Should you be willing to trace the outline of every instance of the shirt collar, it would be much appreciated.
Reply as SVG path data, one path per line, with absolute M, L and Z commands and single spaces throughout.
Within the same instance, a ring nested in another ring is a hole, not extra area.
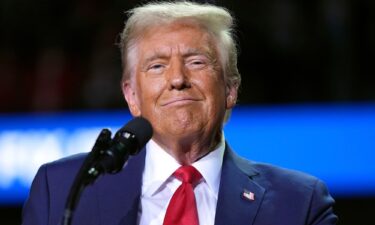
M 146 195 L 150 196 L 156 193 L 161 187 L 170 177 L 176 169 L 178 169 L 181 165 L 170 155 L 165 151 L 155 142 L 151 139 L 146 145 L 146 150 L 145 167 L 143 177 L 142 193 Z M 210 189 L 215 195 L 217 197 L 218 195 L 223 158 L 225 147 L 224 135 L 223 133 L 221 141 L 216 148 L 216 149 L 192 164 L 202 175 L 205 181 L 208 185 Z
M 224 152 L 225 148 L 225 144 L 224 137 L 222 137 L 222 139 L 214 151 L 212 151 L 208 154 L 202 158 L 192 164 L 201 174 L 205 180 L 209 187 L 216 197 L 218 196 L 219 187 L 220 183 L 221 171 L 223 159 Z

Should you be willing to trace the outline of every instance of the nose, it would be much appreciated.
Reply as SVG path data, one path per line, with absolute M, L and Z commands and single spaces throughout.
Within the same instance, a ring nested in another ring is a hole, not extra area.
M 185 70 L 183 62 L 182 62 L 179 60 L 174 60 L 171 64 L 170 68 L 168 72 L 168 80 L 169 90 L 174 90 L 172 89 L 178 90 L 180 90 L 191 87 L 190 86 L 189 78 L 188 76 L 188 72 Z

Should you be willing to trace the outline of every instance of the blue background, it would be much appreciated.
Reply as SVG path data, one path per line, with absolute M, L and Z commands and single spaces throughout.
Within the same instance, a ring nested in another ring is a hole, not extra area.
M 232 148 L 239 154 L 249 159 L 273 164 L 288 168 L 307 172 L 324 180 L 335 197 L 375 196 L 375 104 L 334 104 L 336 105 L 297 105 L 257 106 L 249 107 L 239 106 L 234 109 L 231 117 L 224 130 L 225 136 Z M 101 128 L 108 127 L 115 131 L 131 118 L 127 111 L 103 111 L 99 112 L 83 112 L 47 114 L 0 114 L 0 157 L 6 157 L 4 142 L 4 135 L 8 132 L 27 135 L 31 132 L 44 134 L 58 130 L 61 155 L 57 154 L 58 158 L 73 153 L 66 150 L 65 141 L 74 139 L 79 130 L 92 130 L 90 138 L 84 139 L 89 145 L 84 149 L 77 149 L 76 152 L 89 150 Z M 21 172 L 28 169 L 27 164 L 23 164 L 17 169 L 21 171 L 10 178 L 7 185 L 0 185 L 0 204 L 18 204 L 23 202 L 27 196 L 31 180 L 36 171 L 31 174 Z M 19 152 L 28 156 L 17 155 L 21 157 L 32 158 L 36 147 L 30 146 L 27 153 Z M 7 163 L 6 158 L 0 159 Z M 0 179 L 5 179 L 3 175 Z M 39 167 L 40 163 L 35 168 Z

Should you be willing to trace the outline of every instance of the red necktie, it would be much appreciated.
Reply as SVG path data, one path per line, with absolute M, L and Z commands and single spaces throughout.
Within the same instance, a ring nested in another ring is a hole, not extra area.
M 197 170 L 192 166 L 182 166 L 175 171 L 173 175 L 178 179 L 182 181 L 182 183 L 175 192 L 172 197 L 168 206 L 164 220 L 163 225 L 199 225 L 198 215 L 196 205 L 195 196 L 193 191 L 194 187 L 199 181 L 202 177 L 198 170 Z

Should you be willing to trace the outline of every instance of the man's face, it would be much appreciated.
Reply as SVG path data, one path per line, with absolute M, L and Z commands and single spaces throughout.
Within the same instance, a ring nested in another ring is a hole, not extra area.
M 137 43 L 136 48 L 135 71 L 130 80 L 123 82 L 123 91 L 133 116 L 142 116 L 150 121 L 154 130 L 154 139 L 161 144 L 165 138 L 183 138 L 187 140 L 198 137 L 210 139 L 210 137 L 221 130 L 223 118 L 226 110 L 234 106 L 236 98 L 236 90 L 226 86 L 216 47 L 211 36 L 199 27 L 180 23 L 175 23 L 170 25 L 150 29 Z

